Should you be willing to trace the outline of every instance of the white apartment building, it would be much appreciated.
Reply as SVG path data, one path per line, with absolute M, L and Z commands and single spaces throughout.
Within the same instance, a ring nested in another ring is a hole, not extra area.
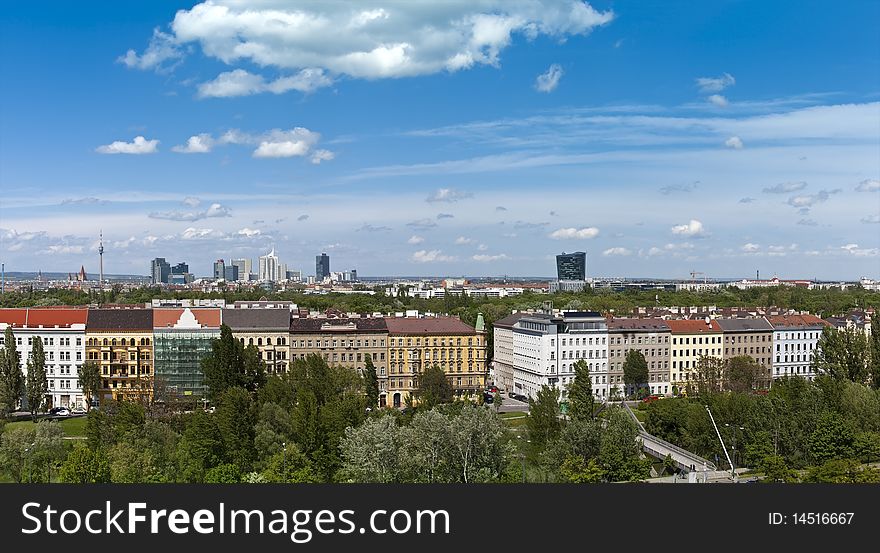
M 773 327 L 773 360 L 772 375 L 773 379 L 796 376 L 811 380 L 815 379 L 816 373 L 811 366 L 812 358 L 816 351 L 818 341 L 825 327 L 830 324 L 813 315 L 770 316 L 768 320 Z
M 563 312 L 558 315 L 542 314 L 528 314 L 519 319 L 513 326 L 513 392 L 533 398 L 544 385 L 559 388 L 563 402 L 567 397 L 567 388 L 574 381 L 576 363 L 583 360 L 590 370 L 593 395 L 600 400 L 609 398 L 610 386 L 608 375 L 608 332 L 604 317 L 595 312 Z
M 86 405 L 78 377 L 78 369 L 85 360 L 85 329 L 89 310 L 83 308 L 31 308 L 27 309 L 0 309 L 0 347 L 4 346 L 4 334 L 7 327 L 12 326 L 17 348 L 20 355 L 22 373 L 27 373 L 27 362 L 31 354 L 35 338 L 39 337 L 43 343 L 45 355 L 45 364 L 48 382 L 47 407 L 63 406 L 73 409 L 85 409 Z

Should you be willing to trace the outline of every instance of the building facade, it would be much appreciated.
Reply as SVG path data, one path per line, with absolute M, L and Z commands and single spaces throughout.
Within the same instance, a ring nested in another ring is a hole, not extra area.
M 576 252 L 567 254 L 563 252 L 562 254 L 556 256 L 557 276 L 558 280 L 563 281 L 586 281 L 586 252 Z
M 101 403 L 113 400 L 137 400 L 152 397 L 154 370 L 153 318 L 151 309 L 90 309 L 86 326 L 86 359 L 100 366 L 101 384 L 98 398 Z
M 32 351 L 34 339 L 38 337 L 42 340 L 45 354 L 45 366 L 48 384 L 46 407 L 60 406 L 78 410 L 86 407 L 78 376 L 78 369 L 85 359 L 85 333 L 88 310 L 84 308 L 30 308 L 28 309 L 0 309 L 0 347 L 5 346 L 3 334 L 8 326 L 12 328 L 20 358 L 20 366 L 23 373 L 27 375 L 27 363 Z M 27 406 L 26 398 L 21 398 L 23 407 Z
M 772 378 L 773 356 L 773 326 L 764 318 L 728 318 L 715 320 L 723 331 L 724 352 L 722 356 L 726 359 L 739 356 L 749 356 L 762 367 L 757 384 L 759 388 L 769 388 Z
M 493 325 L 493 355 L 490 370 L 490 380 L 503 391 L 514 391 L 514 369 L 515 365 L 514 350 L 514 328 L 517 322 L 528 313 L 517 312 L 496 321 Z
M 785 315 L 783 316 L 772 316 L 767 319 L 773 329 L 773 358 L 772 375 L 774 379 L 794 376 L 798 376 L 810 380 L 815 379 L 816 373 L 811 364 L 813 356 L 816 352 L 819 339 L 823 329 L 830 324 L 813 315 Z
M 316 256 L 316 282 L 321 282 L 330 275 L 330 257 L 325 253 Z
M 630 395 L 637 391 L 631 386 L 626 385 L 624 379 L 624 365 L 627 353 L 631 350 L 636 350 L 642 353 L 646 361 L 648 369 L 648 388 L 651 394 L 662 395 L 671 395 L 670 352 L 671 329 L 665 320 L 648 318 L 644 319 L 616 318 L 608 320 L 609 346 L 609 379 L 612 391 L 616 388 L 621 395 Z
M 220 308 L 162 308 L 153 310 L 153 325 L 156 378 L 168 393 L 177 395 L 202 397 L 207 392 L 200 361 L 211 352 L 213 340 L 220 337 L 221 313 Z
M 171 273 L 171 268 L 169 263 L 163 258 L 156 258 L 151 261 L 151 282 L 155 285 L 169 282 L 169 276 Z
M 486 384 L 487 372 L 486 337 L 481 315 L 479 315 L 476 327 L 471 327 L 457 318 L 445 316 L 431 317 L 389 317 L 384 319 L 388 329 L 388 361 L 389 371 L 386 390 L 388 405 L 399 408 L 418 387 L 418 378 L 427 367 L 438 366 L 444 371 L 457 398 L 477 398 Z
M 674 394 L 682 392 L 695 383 L 695 369 L 700 358 L 705 357 L 723 358 L 722 330 L 716 321 L 708 318 L 704 319 L 690 320 L 667 320 L 666 324 L 671 328 L 670 366 L 671 380 L 672 387 L 670 391 Z
M 289 331 L 291 316 L 290 310 L 284 308 L 268 309 L 238 309 L 232 308 L 222 310 L 222 323 L 230 327 L 234 336 L 245 347 L 254 346 L 258 349 L 261 360 L 265 363 L 267 374 L 279 374 L 287 372 L 290 360 Z

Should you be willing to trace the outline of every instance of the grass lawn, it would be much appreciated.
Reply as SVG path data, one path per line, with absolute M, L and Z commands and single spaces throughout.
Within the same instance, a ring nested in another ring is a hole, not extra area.
M 84 416 L 79 417 L 74 417 L 61 419 L 57 419 L 66 437 L 84 437 L 85 433 L 85 426 L 87 418 Z M 29 420 L 21 421 L 6 423 L 4 432 L 16 428 L 33 428 L 35 424 Z
M 638 420 L 643 423 L 646 422 L 647 417 L 645 412 L 638 410 L 633 410 L 633 412 Z

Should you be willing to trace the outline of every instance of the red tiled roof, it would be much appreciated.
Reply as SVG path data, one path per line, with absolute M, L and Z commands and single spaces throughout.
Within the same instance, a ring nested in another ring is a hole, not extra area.
M 768 317 L 769 322 L 775 327 L 789 327 L 812 326 L 831 326 L 829 323 L 814 315 L 784 315 L 780 316 L 774 316 Z
M 385 321 L 390 334 L 410 334 L 414 335 L 435 334 L 476 334 L 475 329 L 457 318 L 451 317 L 425 317 L 421 318 L 409 317 L 387 317 Z
M 72 324 L 80 324 L 85 325 L 88 317 L 88 309 L 67 308 L 65 309 L 29 309 L 27 323 L 28 327 L 35 328 L 41 325 L 45 328 L 57 327 L 69 328 Z
M 708 326 L 703 318 L 699 320 L 669 320 L 665 321 L 673 333 L 688 334 L 709 333 L 723 332 L 721 328 L 715 320 L 710 320 Z
M 186 309 L 190 310 L 202 327 L 215 328 L 219 328 L 221 324 L 221 308 L 159 308 L 153 310 L 153 328 L 162 328 L 173 327 L 178 321 Z
M 21 327 L 25 326 L 27 319 L 27 309 L 14 309 L 11 308 L 7 309 L 0 309 L 0 323 L 5 323 L 14 327 Z

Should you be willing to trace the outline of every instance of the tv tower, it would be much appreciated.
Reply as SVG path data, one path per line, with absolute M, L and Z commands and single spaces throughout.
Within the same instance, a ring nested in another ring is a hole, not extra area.
M 103 286 L 103 255 L 104 251 L 102 229 L 99 233 L 99 268 L 100 272 L 99 281 L 99 286 Z

